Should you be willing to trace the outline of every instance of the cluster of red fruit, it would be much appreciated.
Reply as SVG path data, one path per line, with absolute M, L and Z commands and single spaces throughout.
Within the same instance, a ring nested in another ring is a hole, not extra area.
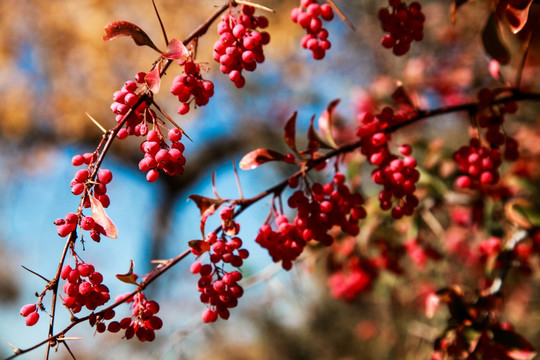
M 102 274 L 96 271 L 93 265 L 86 263 L 78 263 L 74 269 L 69 265 L 64 265 L 61 271 L 60 276 L 63 280 L 67 280 L 62 287 L 66 295 L 62 299 L 65 306 L 71 309 L 72 313 L 78 313 L 84 305 L 88 310 L 93 310 L 109 301 L 110 297 L 108 287 L 102 284 L 103 278 Z
M 21 308 L 20 313 L 24 318 L 25 316 L 25 321 L 27 326 L 31 326 L 35 325 L 38 321 L 40 316 L 39 315 L 36 304 L 29 304 L 25 305 Z
M 268 19 L 263 16 L 254 16 L 255 8 L 247 5 L 242 5 L 240 14 L 236 15 L 229 13 L 224 15 L 217 27 L 220 38 L 215 42 L 213 56 L 215 60 L 221 64 L 220 68 L 223 73 L 229 75 L 229 79 L 234 83 L 236 87 L 241 88 L 245 85 L 245 79 L 242 74 L 242 70 L 253 71 L 257 68 L 257 63 L 262 63 L 265 59 L 263 51 L 263 45 L 269 44 L 270 36 L 266 31 L 259 32 L 257 28 L 265 29 L 268 25 Z
M 266 224 L 261 227 L 255 241 L 268 251 L 274 262 L 281 261 L 284 269 L 288 270 L 292 269 L 292 263 L 302 252 L 308 241 L 312 240 L 317 241 L 326 246 L 330 246 L 333 242 L 333 237 L 328 232 L 335 226 L 339 226 L 344 233 L 354 236 L 359 233 L 358 221 L 366 216 L 366 212 L 363 206 L 364 200 L 361 194 L 351 192 L 345 183 L 345 176 L 341 173 L 335 173 L 333 181 L 324 184 L 314 183 L 304 191 L 300 190 L 293 193 L 288 200 L 289 207 L 296 209 L 297 214 L 293 222 L 290 224 L 286 216 L 277 214 L 275 221 L 278 229 L 274 231 L 270 225 Z
M 118 122 L 122 121 L 124 117 L 140 100 L 140 85 L 145 84 L 146 73 L 141 72 L 136 75 L 135 81 L 130 80 L 126 82 L 121 89 L 113 94 L 113 104 L 111 104 L 111 109 L 116 115 L 116 121 Z M 145 102 L 142 102 L 138 107 L 131 112 L 127 120 L 125 128 L 120 129 L 117 135 L 118 139 L 123 139 L 130 135 L 134 135 L 139 136 L 144 135 L 144 128 L 146 125 L 144 122 L 144 114 L 149 105 Z
M 243 260 L 249 256 L 248 250 L 242 248 L 242 241 L 237 235 L 239 231 L 239 224 L 234 221 L 234 207 L 226 206 L 220 212 L 222 236 L 219 240 L 217 233 L 213 232 L 207 235 L 204 244 L 208 249 L 210 264 L 204 264 L 199 259 L 191 265 L 191 273 L 201 275 L 197 285 L 201 302 L 210 306 L 202 313 L 202 319 L 205 323 L 214 322 L 220 317 L 225 320 L 229 318 L 230 314 L 229 309 L 236 307 L 239 299 L 243 294 L 243 288 L 238 282 L 242 279 L 242 275 L 238 270 L 227 271 L 222 267 L 227 263 L 236 268 L 243 266 Z M 192 252 L 198 256 L 206 252 L 192 248 Z
M 502 157 L 499 149 L 492 149 L 481 144 L 479 139 L 472 138 L 469 145 L 460 147 L 452 156 L 457 165 L 459 170 L 463 174 L 456 179 L 456 185 L 462 188 L 469 188 L 476 189 L 481 188 L 498 183 L 500 176 L 498 170 L 502 162 Z
M 408 5 L 400 0 L 389 0 L 390 10 L 386 7 L 379 9 L 379 17 L 383 31 L 390 33 L 384 36 L 381 42 L 385 48 L 393 48 L 393 53 L 398 56 L 404 55 L 409 51 L 412 41 L 421 41 L 423 38 L 423 24 L 425 20 L 425 16 L 422 12 L 421 4 L 415 1 Z
M 182 133 L 178 128 L 174 128 L 168 131 L 167 137 L 171 142 L 170 146 L 167 145 L 161 132 L 157 130 L 152 130 L 148 131 L 145 141 L 141 144 L 141 151 L 144 152 L 144 157 L 139 163 L 139 169 L 147 173 L 146 178 L 148 182 L 153 182 L 157 180 L 159 176 L 158 168 L 170 176 L 183 174 L 186 160 L 183 154 L 184 146 L 180 141 L 182 137 Z
M 322 20 L 329 21 L 335 17 L 331 6 L 328 4 L 319 5 L 315 0 L 301 0 L 300 5 L 292 10 L 290 16 L 292 21 L 299 24 L 302 28 L 306 30 L 307 34 L 302 38 L 301 43 L 302 47 L 312 51 L 312 55 L 314 59 L 319 60 L 325 57 L 326 51 L 330 49 L 331 44 L 328 38 L 329 33 L 323 26 Z
M 385 132 L 386 129 L 399 123 L 400 119 L 391 108 L 385 107 L 377 116 L 368 112 L 362 115 L 360 126 L 357 130 L 357 136 L 361 139 L 360 152 L 366 156 L 369 162 L 377 167 L 372 173 L 372 179 L 375 183 L 384 186 L 379 195 L 380 207 L 384 210 L 392 209 L 392 215 L 396 220 L 406 215 L 411 215 L 420 201 L 414 194 L 420 174 L 416 167 L 417 163 L 415 158 L 411 156 L 412 148 L 406 144 L 399 147 L 400 156 L 393 154 L 388 145 L 390 134 Z
M 184 115 L 189 111 L 191 102 L 195 102 L 197 106 L 205 106 L 214 93 L 214 86 L 212 82 L 202 78 L 200 65 L 191 60 L 184 62 L 184 74 L 176 76 L 171 87 L 171 93 L 176 96 L 181 103 L 178 112 L 180 115 Z
M 146 299 L 144 293 L 140 292 L 125 300 L 129 303 L 131 303 L 132 315 L 124 318 L 120 321 L 112 321 L 106 327 L 103 322 L 99 322 L 96 326 L 97 332 L 103 332 L 106 330 L 113 333 L 117 333 L 121 330 L 125 330 L 125 339 L 132 339 L 135 335 L 140 342 L 148 341 L 153 341 L 155 338 L 155 331 L 161 329 L 163 325 L 162 319 L 156 316 L 160 309 L 159 304 L 155 301 L 150 301 Z M 120 296 L 115 299 L 116 303 L 122 300 L 125 296 Z M 104 320 L 109 320 L 106 315 Z
M 507 102 L 503 104 L 492 104 L 496 97 L 501 92 L 484 88 L 479 91 L 478 96 L 479 107 L 476 118 L 476 121 L 479 128 L 485 129 L 485 139 L 489 144 L 491 148 L 499 149 L 504 145 L 504 158 L 509 161 L 514 161 L 518 159 L 519 155 L 517 141 L 513 138 L 505 134 L 503 127 L 505 114 L 513 114 L 518 110 L 516 102 Z

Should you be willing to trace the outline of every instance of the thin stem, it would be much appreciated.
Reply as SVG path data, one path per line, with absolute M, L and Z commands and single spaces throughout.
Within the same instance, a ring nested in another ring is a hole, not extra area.
M 533 33 L 533 31 L 531 31 L 525 43 L 524 48 L 523 57 L 522 55 L 521 61 L 517 70 L 515 83 L 515 87 L 520 90 L 521 85 L 522 77 L 526 61 L 530 47 Z

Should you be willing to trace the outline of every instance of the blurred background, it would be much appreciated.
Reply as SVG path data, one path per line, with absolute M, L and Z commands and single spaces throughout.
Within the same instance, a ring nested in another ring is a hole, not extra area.
M 379 44 L 383 34 L 376 15 L 384 1 L 335 1 L 356 27 L 354 32 L 338 16 L 328 24 L 332 46 L 323 61 L 316 61 L 299 45 L 303 30 L 289 19 L 290 11 L 299 1 L 264 1 L 260 3 L 276 11 L 269 14 L 271 41 L 265 50 L 266 61 L 246 77 L 246 87 L 237 90 L 212 59 L 212 47 L 218 36 L 214 26 L 199 41 L 197 60 L 211 68 L 205 76 L 215 83 L 215 93 L 209 104 L 181 117 L 175 114 L 179 104 L 168 90 L 180 67 L 172 65 L 155 100 L 181 125 L 193 141 L 185 140 L 187 162 L 183 176 L 163 177 L 150 185 L 136 166 L 142 156 L 138 138 L 115 142 L 102 167 L 113 170 L 114 178 L 108 189 L 112 204 L 106 211 L 119 229 L 118 239 L 103 238 L 99 244 L 87 240 L 80 256 L 103 273 L 112 296 L 133 290 L 128 284 L 119 283 L 113 275 L 127 272 L 131 258 L 135 263 L 135 273 L 144 274 L 152 269 L 151 260 L 170 258 L 187 249 L 187 241 L 199 238 L 199 213 L 194 203 L 186 200 L 189 194 L 212 196 L 211 175 L 216 172 L 216 188 L 222 198 L 238 198 L 232 163 L 257 146 L 285 150 L 282 135 L 283 122 L 297 109 L 299 134 L 306 130 L 311 116 L 320 114 L 333 99 L 342 98 L 338 111 L 341 122 L 354 126 L 358 114 L 388 102 L 397 80 L 402 82 L 422 107 L 433 108 L 474 99 L 476 88 L 495 82 L 488 74 L 489 59 L 482 53 L 479 33 L 488 10 L 485 2 L 466 3 L 451 26 L 448 1 L 424 1 L 426 40 L 413 43 L 410 53 L 398 59 Z M 70 160 L 73 155 L 93 151 L 101 138 L 100 130 L 85 116 L 86 111 L 108 129 L 115 124 L 110 108 L 113 93 L 140 71 L 149 71 L 157 53 L 147 47 L 137 47 L 126 37 L 103 43 L 104 26 L 114 20 L 125 20 L 137 24 L 162 48 L 162 34 L 151 1 L 93 0 L 64 1 L 56 0 L 3 0 L 0 4 L 0 90 L 3 99 L 0 115 L 0 313 L 0 357 L 12 354 L 7 342 L 24 349 L 45 338 L 48 324 L 45 315 L 32 329 L 25 326 L 19 307 L 35 301 L 34 292 L 41 292 L 46 282 L 20 267 L 24 266 L 48 278 L 53 275 L 65 241 L 57 236 L 53 221 L 76 209 L 80 199 L 70 193 L 69 183 L 75 171 Z M 195 277 L 189 273 L 189 258 L 147 289 L 147 296 L 159 302 L 165 325 L 152 344 L 122 339 L 120 334 L 95 334 L 87 324 L 78 325 L 68 335 L 83 338 L 69 343 L 80 359 L 128 358 L 138 359 L 417 359 L 429 356 L 438 322 L 424 318 L 420 294 L 433 288 L 423 280 L 434 276 L 437 265 L 429 264 L 422 276 L 401 278 L 387 273 L 374 290 L 350 304 L 330 298 L 324 274 L 324 256 L 312 256 L 298 262 L 290 273 L 281 271 L 253 241 L 269 210 L 269 202 L 263 201 L 239 217 L 241 236 L 252 255 L 243 267 L 244 277 L 254 276 L 245 294 L 229 320 L 203 326 L 199 317 L 205 306 L 199 303 Z M 183 39 L 220 6 L 220 1 L 156 0 L 169 38 Z M 397 139 L 421 142 L 444 136 L 448 144 L 466 143 L 467 119 L 449 115 L 402 130 Z M 251 197 L 283 179 L 292 169 L 270 165 L 239 174 L 244 196 Z M 55 329 L 64 327 L 69 316 L 60 308 Z M 524 75 L 524 86 L 533 86 L 537 68 Z M 19 358 L 26 359 L 43 358 L 44 347 Z M 70 358 L 62 347 L 53 358 Z

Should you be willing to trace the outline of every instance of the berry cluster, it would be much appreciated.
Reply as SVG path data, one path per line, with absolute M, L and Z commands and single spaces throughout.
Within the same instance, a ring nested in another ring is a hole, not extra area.
M 189 111 L 191 102 L 195 102 L 197 106 L 205 106 L 214 93 L 214 86 L 212 82 L 208 80 L 204 80 L 200 72 L 201 68 L 199 64 L 195 63 L 192 59 L 184 63 L 184 74 L 176 76 L 171 87 L 171 93 L 176 96 L 181 103 L 178 112 L 180 115 L 184 115 Z
M 377 273 L 369 263 L 356 256 L 351 256 L 339 270 L 331 274 L 328 279 L 328 285 L 331 291 L 332 296 L 337 299 L 342 299 L 348 301 L 352 301 L 361 293 L 368 290 L 377 275 Z
M 168 131 L 167 137 L 172 142 L 169 147 L 160 131 L 154 130 L 148 131 L 145 141 L 141 144 L 141 150 L 144 154 L 143 158 L 139 163 L 139 169 L 144 172 L 147 172 L 146 176 L 147 182 L 153 182 L 157 180 L 159 176 L 158 168 L 170 176 L 183 174 L 186 160 L 183 154 L 184 146 L 180 141 L 182 137 L 182 133 L 178 128 L 174 128 Z
M 398 56 L 403 55 L 409 51 L 412 40 L 421 41 L 423 38 L 423 24 L 425 20 L 425 16 L 422 12 L 421 4 L 415 1 L 408 5 L 400 0 L 389 0 L 390 10 L 386 7 L 379 9 L 379 17 L 383 31 L 390 33 L 384 36 L 381 42 L 385 48 L 393 48 L 393 53 Z
M 21 308 L 20 313 L 24 318 L 25 316 L 25 321 L 27 326 L 31 326 L 35 325 L 38 321 L 40 316 L 39 315 L 36 304 L 29 304 L 25 305 Z
M 159 304 L 155 301 L 148 301 L 142 292 L 140 292 L 127 299 L 127 303 L 131 303 L 132 312 L 132 316 L 123 318 L 121 321 L 111 321 L 106 328 L 103 322 L 97 324 L 96 328 L 98 332 L 103 332 L 106 330 L 115 334 L 121 330 L 125 330 L 125 339 L 132 339 L 135 335 L 140 342 L 149 341 L 153 341 L 155 338 L 155 331 L 161 329 L 163 325 L 162 319 L 156 316 L 160 309 Z M 121 296 L 116 299 L 117 302 L 122 300 L 124 296 Z M 106 315 L 104 319 L 108 320 Z
M 322 20 L 329 21 L 335 17 L 331 6 L 328 4 L 319 5 L 315 0 L 301 0 L 300 5 L 292 10 L 290 16 L 292 21 L 299 24 L 299 25 L 308 32 L 301 40 L 301 44 L 303 48 L 311 50 L 314 59 L 319 60 L 324 58 L 327 50 L 331 48 L 331 44 L 328 40 L 328 31 L 323 26 Z
M 60 277 L 66 281 L 63 286 L 64 293 L 67 295 L 63 297 L 63 302 L 66 307 L 70 308 L 73 313 L 78 313 L 84 305 L 88 310 L 93 310 L 109 301 L 110 297 L 108 287 L 102 284 L 103 278 L 102 274 L 96 271 L 93 265 L 86 263 L 78 263 L 74 269 L 69 265 L 64 265 L 61 271 Z
M 242 70 L 253 71 L 257 68 L 257 63 L 262 63 L 265 59 L 263 52 L 263 45 L 269 44 L 270 36 L 266 31 L 261 32 L 257 31 L 257 28 L 265 29 L 268 25 L 268 19 L 263 16 L 254 16 L 255 8 L 247 5 L 242 5 L 240 14 L 234 16 L 230 13 L 224 15 L 217 27 L 220 38 L 215 42 L 213 56 L 215 60 L 221 64 L 220 68 L 223 73 L 229 75 L 229 79 L 234 83 L 236 87 L 241 88 L 245 85 L 245 79 L 242 74 Z
M 87 165 L 87 168 L 78 170 L 70 183 L 73 195 L 81 195 L 84 191 L 90 179 L 90 175 L 91 167 L 96 158 L 95 154 L 91 153 L 75 155 L 72 159 L 72 164 L 75 166 Z M 104 207 L 108 207 L 110 204 L 110 199 L 107 194 L 107 186 L 112 180 L 113 176 L 111 171 L 107 169 L 100 169 L 98 172 L 96 181 L 92 181 L 91 186 L 93 190 L 93 194 L 100 202 Z M 89 200 L 85 202 L 85 207 L 89 207 Z
M 459 176 L 456 181 L 457 186 L 464 188 L 478 189 L 498 183 L 500 176 L 498 170 L 502 162 L 502 157 L 499 149 L 492 149 L 482 146 L 479 139 L 472 138 L 469 145 L 460 147 L 453 155 L 453 159 L 457 164 L 459 170 L 463 175 Z
M 328 232 L 335 226 L 339 226 L 344 233 L 354 236 L 359 233 L 358 221 L 366 216 L 366 212 L 363 206 L 364 200 L 360 194 L 351 192 L 345 184 L 345 176 L 341 173 L 335 173 L 333 181 L 323 184 L 315 183 L 304 191 L 300 190 L 294 192 L 288 200 L 289 207 L 296 209 L 297 213 L 293 223 L 290 223 L 285 215 L 276 215 L 277 231 L 272 230 L 271 226 L 266 224 L 261 227 L 255 241 L 268 251 L 274 262 L 282 261 L 282 267 L 287 270 L 292 269 L 292 263 L 302 252 L 308 241 L 315 240 L 326 246 L 330 246 L 333 242 L 333 238 Z
M 121 122 L 130 109 L 134 107 L 140 99 L 140 85 L 145 84 L 145 79 L 146 73 L 141 72 L 136 75 L 135 81 L 130 80 L 126 82 L 121 89 L 113 94 L 113 104 L 111 104 L 111 111 L 116 114 L 116 121 Z M 132 111 L 126 123 L 126 127 L 121 129 L 120 130 L 117 135 L 119 139 L 123 139 L 130 135 L 134 135 L 139 136 L 144 134 L 146 124 L 144 122 L 144 114 L 149 105 L 145 102 L 142 102 L 137 108 Z
M 502 104 L 491 105 L 497 96 L 497 92 L 484 88 L 479 91 L 478 96 L 479 107 L 476 119 L 477 124 L 479 128 L 485 129 L 485 139 L 493 149 L 499 149 L 504 145 L 504 158 L 509 161 L 514 161 L 518 159 L 519 155 L 517 141 L 513 138 L 505 134 L 503 129 L 504 117 L 505 114 L 514 114 L 517 110 L 517 104 L 514 102 L 509 102 Z
M 229 309 L 236 307 L 238 303 L 238 299 L 243 295 L 243 288 L 238 283 L 242 278 L 242 274 L 238 271 L 234 270 L 229 272 L 224 270 L 220 263 L 229 264 L 234 267 L 238 268 L 243 264 L 243 260 L 247 258 L 249 254 L 247 250 L 241 248 L 243 242 L 239 237 L 235 236 L 226 241 L 225 234 L 221 239 L 217 239 L 217 233 L 213 232 L 207 236 L 206 240 L 210 246 L 210 264 L 204 264 L 200 261 L 194 262 L 191 267 L 191 273 L 200 275 L 197 287 L 199 292 L 201 293 L 200 298 L 201 302 L 210 305 L 202 314 L 202 320 L 207 323 L 216 321 L 218 316 L 225 320 L 228 319 L 230 314 Z
M 356 135 L 361 139 L 360 152 L 367 157 L 369 162 L 377 167 L 372 173 L 372 179 L 375 183 L 384 186 L 379 195 L 380 207 L 384 210 L 392 209 L 392 217 L 398 219 L 405 215 L 411 215 L 420 201 L 414 194 L 420 174 L 416 169 L 417 161 L 411 156 L 412 150 L 410 146 L 404 145 L 399 147 L 400 157 L 390 151 L 388 144 L 391 136 L 385 130 L 401 121 L 389 107 L 385 107 L 380 114 L 374 115 L 370 113 L 364 113 Z

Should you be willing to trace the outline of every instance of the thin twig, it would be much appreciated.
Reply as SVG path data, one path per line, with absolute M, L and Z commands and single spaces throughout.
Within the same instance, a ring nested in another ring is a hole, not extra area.
M 152 3 L 156 14 L 164 37 L 166 47 L 167 45 L 168 47 L 169 43 L 164 25 L 160 16 L 154 0 L 152 0 Z

